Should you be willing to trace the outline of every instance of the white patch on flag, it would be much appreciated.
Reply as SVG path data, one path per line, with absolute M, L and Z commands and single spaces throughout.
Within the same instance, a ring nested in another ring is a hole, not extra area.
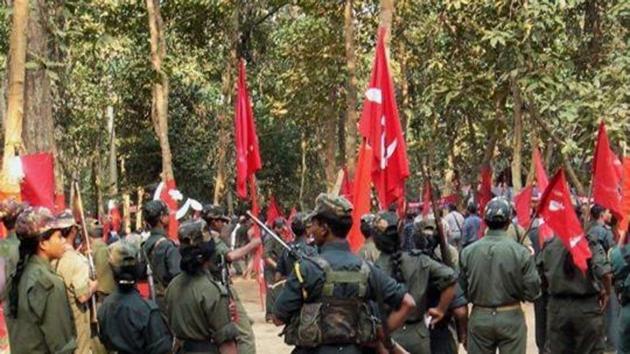
M 574 248 L 579 243 L 581 239 L 581 235 L 573 237 L 569 240 L 570 246 L 570 248 Z
M 549 210 L 553 212 L 559 211 L 564 209 L 564 205 L 560 202 L 559 202 L 552 200 L 551 199 L 549 206 Z
M 380 89 L 376 88 L 369 88 L 366 92 L 366 98 L 370 101 L 378 104 L 382 104 L 382 92 Z

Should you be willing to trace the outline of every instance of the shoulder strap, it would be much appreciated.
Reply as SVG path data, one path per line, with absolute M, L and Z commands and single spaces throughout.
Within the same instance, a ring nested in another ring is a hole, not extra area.
M 322 290 L 322 295 L 328 297 L 333 296 L 334 285 L 342 283 L 353 283 L 358 285 L 359 289 L 358 297 L 364 298 L 366 294 L 370 270 L 369 266 L 366 261 L 362 261 L 361 268 L 357 271 L 341 271 L 333 270 L 329 263 L 324 259 L 320 257 L 313 257 L 317 259 L 316 262 L 321 265 L 325 273 L 325 281 Z

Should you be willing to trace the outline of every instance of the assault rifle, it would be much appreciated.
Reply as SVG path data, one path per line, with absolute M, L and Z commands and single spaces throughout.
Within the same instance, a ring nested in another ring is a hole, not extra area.
M 259 219 L 255 216 L 249 211 L 247 211 L 246 214 L 264 231 L 269 235 L 285 249 L 288 251 L 290 256 L 297 260 L 301 260 L 304 256 L 301 252 L 294 247 L 288 244 L 278 235 L 270 229 Z

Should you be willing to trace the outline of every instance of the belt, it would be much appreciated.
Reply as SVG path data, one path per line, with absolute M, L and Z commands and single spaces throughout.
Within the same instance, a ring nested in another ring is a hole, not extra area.
M 513 304 L 504 305 L 496 306 L 492 306 L 474 305 L 474 308 L 484 310 L 495 312 L 503 312 L 516 310 L 521 309 L 521 307 L 520 303 L 515 303 Z
M 189 352 L 205 352 L 217 350 L 217 346 L 211 341 L 207 340 L 184 340 L 181 347 L 184 351 Z
M 583 300 L 596 299 L 598 295 L 599 294 L 551 294 L 550 297 L 554 299 L 565 300 Z

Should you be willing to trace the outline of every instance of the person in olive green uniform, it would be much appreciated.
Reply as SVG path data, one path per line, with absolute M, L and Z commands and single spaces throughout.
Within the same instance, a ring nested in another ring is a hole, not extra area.
M 279 287 L 276 283 L 276 279 L 275 274 L 277 270 L 277 264 L 282 255 L 283 250 L 284 250 L 280 244 L 274 240 L 272 236 L 267 235 L 264 241 L 264 250 L 263 254 L 264 264 L 264 276 L 267 287 L 267 290 L 265 296 L 266 304 L 265 308 L 266 312 L 265 318 L 267 322 L 271 322 L 271 318 L 273 310 L 273 305 L 277 296 L 277 294 L 281 289 L 281 284 Z M 285 226 L 284 218 L 277 218 L 273 223 L 273 231 L 282 238 Z
M 373 341 L 378 337 L 374 334 L 370 314 L 371 305 L 375 302 L 384 310 L 385 305 L 392 309 L 384 323 L 389 334 L 401 327 L 407 318 L 415 309 L 415 303 L 412 296 L 406 292 L 405 287 L 398 283 L 384 272 L 362 260 L 351 252 L 346 237 L 352 225 L 352 205 L 343 197 L 330 194 L 320 194 L 316 200 L 311 229 L 320 253 L 318 257 L 306 257 L 300 260 L 279 296 L 274 307 L 274 323 L 279 326 L 287 324 L 284 331 L 286 343 L 296 346 L 294 353 L 361 353 L 370 348 L 365 346 L 366 342 Z M 390 348 L 394 345 L 393 341 L 381 339 L 381 345 Z
M 155 297 L 158 307 L 164 312 L 164 308 L 163 301 L 165 289 L 173 278 L 181 272 L 180 267 L 181 256 L 174 242 L 168 238 L 166 231 L 169 221 L 169 211 L 167 206 L 162 200 L 153 200 L 146 203 L 143 207 L 143 215 L 145 223 L 150 229 L 150 236 L 142 245 L 143 255 L 148 262 L 151 268 L 153 273 L 155 289 Z
M 311 245 L 308 239 L 307 229 L 310 223 L 307 219 L 307 214 L 301 212 L 296 214 L 296 215 L 291 223 L 291 228 L 295 237 L 294 241 L 289 245 L 301 254 L 307 256 L 317 256 L 317 249 Z M 297 259 L 290 255 L 288 250 L 284 249 L 281 257 L 278 262 L 277 268 L 276 279 L 286 279 L 293 271 L 295 263 Z
M 7 236 L 4 240 L 0 240 L 0 256 L 5 257 L 5 279 L 8 279 L 14 272 L 19 259 L 19 240 L 15 232 L 15 225 L 18 215 L 28 206 L 24 203 L 22 203 L 14 199 L 8 199 L 0 202 L 0 220 L 4 225 L 7 230 Z
M 5 304 L 5 311 L 9 333 L 11 353 L 20 354 L 74 353 L 76 346 L 76 335 L 71 311 L 62 278 L 53 271 L 49 261 L 61 258 L 64 252 L 64 240 L 52 214 L 48 209 L 41 207 L 27 209 L 18 216 L 15 233 L 20 240 L 20 257 L 14 274 L 10 280 L 8 290 L 8 300 Z
M 574 265 L 571 255 L 558 237 L 546 243 L 537 261 L 541 273 L 549 295 L 547 315 L 547 344 L 551 353 L 601 353 L 605 350 L 603 309 L 605 308 L 611 288 L 611 270 L 610 265 L 600 244 L 594 237 L 588 233 L 587 237 L 592 256 L 588 263 L 588 268 L 585 275 Z
M 92 347 L 90 321 L 89 301 L 97 288 L 97 282 L 90 279 L 90 273 L 88 259 L 80 253 L 74 249 L 73 245 L 78 232 L 78 227 L 72 214 L 71 211 L 67 210 L 58 216 L 58 227 L 62 228 L 61 233 L 65 240 L 65 251 L 62 257 L 52 263 L 54 269 L 63 279 L 66 286 L 66 291 L 72 312 L 77 335 L 77 353 L 88 353 Z
M 98 310 L 99 336 L 104 346 L 109 350 L 121 353 L 136 353 L 159 354 L 171 353 L 173 338 L 167 325 L 157 306 L 154 302 L 143 299 L 136 288 L 136 283 L 142 272 L 139 247 L 123 240 L 111 244 L 109 262 L 112 269 L 117 286 L 116 290 L 108 296 Z
M 610 258 L 615 284 L 615 289 L 622 307 L 620 312 L 618 337 L 619 341 L 618 354 L 630 354 L 630 244 L 617 246 L 613 248 L 610 254 Z
M 210 272 L 216 282 L 221 282 L 221 269 L 222 263 L 231 263 L 243 259 L 262 244 L 260 238 L 253 238 L 246 244 L 233 250 L 231 250 L 221 238 L 219 232 L 229 220 L 224 211 L 220 206 L 208 204 L 203 207 L 202 214 L 202 218 L 206 221 L 209 233 L 206 240 L 213 239 L 215 250 L 213 254 L 214 258 L 211 263 Z M 236 325 L 239 331 L 238 340 L 238 354 L 256 354 L 255 341 L 255 337 L 252 326 L 253 322 L 248 315 L 241 301 L 236 292 L 230 294 L 236 305 L 237 313 L 237 318 Z
M 108 262 L 109 256 L 108 245 L 102 240 L 103 232 L 103 227 L 96 219 L 90 218 L 86 218 L 86 227 L 90 241 L 90 245 L 96 274 L 97 286 L 96 294 L 99 305 L 109 294 L 113 292 L 116 288 L 112 270 Z
M 381 253 L 375 264 L 399 282 L 405 284 L 417 305 L 416 309 L 407 319 L 403 327 L 392 333 L 393 339 L 409 352 L 418 354 L 431 353 L 428 323 L 433 326 L 443 319 L 453 298 L 456 281 L 454 270 L 432 259 L 418 250 L 401 252 L 400 247 L 401 243 L 397 229 L 399 220 L 394 212 L 382 212 L 377 215 L 373 225 L 374 229 L 374 243 Z M 434 288 L 441 293 L 439 303 L 433 308 L 427 308 L 427 296 L 429 288 Z
M 209 270 L 213 258 L 214 248 L 214 239 L 204 240 L 205 222 L 200 221 L 187 221 L 180 226 L 179 233 L 182 273 L 174 278 L 167 288 L 165 297 L 166 313 L 170 327 L 178 340 L 180 348 L 178 353 L 237 353 L 236 339 L 238 335 L 238 330 L 232 320 L 232 315 L 229 309 L 229 296 L 226 288 L 219 283 L 213 280 Z
M 364 243 L 360 249 L 358 253 L 359 257 L 366 261 L 374 263 L 380 257 L 380 252 L 376 246 L 374 242 L 373 235 L 374 232 L 373 227 L 373 222 L 376 216 L 373 214 L 366 214 L 361 217 L 361 221 L 360 230 L 365 239 Z
M 488 230 L 485 236 L 462 251 L 460 259 L 460 281 L 467 298 L 473 305 L 468 327 L 468 352 L 473 354 L 480 353 L 495 353 L 497 347 L 502 354 L 524 354 L 526 350 L 527 330 L 524 315 L 519 302 L 533 301 L 539 296 L 541 282 L 529 250 L 522 245 L 509 238 L 506 232 L 509 225 L 512 213 L 510 204 L 506 199 L 498 197 L 491 200 L 486 206 L 484 217 Z

